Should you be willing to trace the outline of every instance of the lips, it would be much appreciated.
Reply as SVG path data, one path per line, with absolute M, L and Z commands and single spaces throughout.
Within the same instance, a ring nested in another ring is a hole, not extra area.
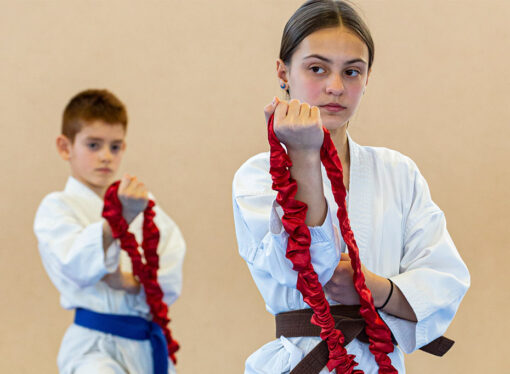
M 338 112 L 342 111 L 346 109 L 347 108 L 337 103 L 327 103 L 329 104 L 321 105 L 320 107 L 325 109 L 330 112 Z
M 109 168 L 97 168 L 96 171 L 103 173 L 110 173 L 113 171 Z

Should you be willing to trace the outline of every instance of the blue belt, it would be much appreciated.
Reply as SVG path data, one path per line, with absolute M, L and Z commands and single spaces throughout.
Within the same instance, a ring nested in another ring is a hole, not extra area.
M 166 339 L 160 326 L 153 322 L 140 317 L 132 316 L 99 313 L 86 309 L 78 308 L 76 310 L 74 323 L 80 326 L 121 337 L 136 340 L 150 340 L 152 351 L 154 374 L 168 374 L 168 351 Z

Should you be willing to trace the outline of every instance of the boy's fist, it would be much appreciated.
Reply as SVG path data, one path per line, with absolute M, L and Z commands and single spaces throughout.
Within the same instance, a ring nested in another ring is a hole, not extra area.
M 124 174 L 120 182 L 118 192 L 118 196 L 122 206 L 122 213 L 128 224 L 132 222 L 137 215 L 144 211 L 148 203 L 148 192 L 145 186 L 142 182 L 138 181 L 136 177 Z
M 131 273 L 122 271 L 119 264 L 115 272 L 111 273 L 105 275 L 102 279 L 107 285 L 113 289 L 119 290 L 123 290 L 130 294 L 136 294 L 140 292 L 141 285 L 135 277 Z

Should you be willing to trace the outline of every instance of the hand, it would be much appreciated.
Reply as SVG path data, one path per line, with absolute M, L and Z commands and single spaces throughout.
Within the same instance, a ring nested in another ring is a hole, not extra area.
M 135 294 L 139 293 L 140 289 L 140 284 L 132 274 L 127 272 L 122 272 L 119 264 L 119 266 L 115 272 L 105 275 L 102 279 L 110 288 L 118 290 L 123 290 L 130 294 Z
M 333 275 L 328 283 L 324 287 L 325 292 L 335 301 L 345 305 L 356 305 L 360 304 L 360 299 L 358 294 L 355 289 L 353 281 L 353 271 L 348 253 L 341 253 L 341 259 L 335 270 Z M 361 270 L 365 278 L 365 283 L 367 287 L 371 292 L 374 302 L 374 306 L 378 307 L 382 305 L 389 294 L 390 286 L 389 280 L 370 271 L 361 263 Z
M 267 121 L 274 112 L 274 130 L 276 135 L 281 142 L 286 145 L 289 152 L 298 152 L 302 151 L 311 152 L 318 152 L 322 145 L 324 137 L 319 108 L 299 101 L 294 99 L 289 102 L 285 101 L 280 101 L 276 96 L 272 103 L 266 106 L 264 110 Z
M 353 271 L 348 253 L 341 253 L 341 259 L 335 270 L 333 275 L 329 281 L 324 287 L 324 291 L 335 301 L 345 305 L 355 305 L 360 304 L 360 299 L 353 282 Z
M 132 222 L 137 215 L 144 211 L 148 203 L 148 192 L 145 186 L 142 182 L 138 181 L 136 177 L 125 174 L 122 178 L 119 185 L 118 194 L 119 199 L 122 205 L 122 213 L 128 224 Z
M 324 137 L 319 109 L 315 107 L 310 108 L 309 104 L 301 104 L 296 99 L 289 102 L 280 101 L 275 97 L 272 103 L 264 107 L 266 122 L 274 112 L 274 125 L 275 133 L 279 140 L 286 145 L 288 155 L 292 162 L 290 170 L 291 177 L 296 181 L 299 187 L 294 198 L 306 204 L 308 208 L 306 215 L 305 224 L 309 226 L 321 226 L 327 214 L 327 204 L 324 196 L 320 152 Z

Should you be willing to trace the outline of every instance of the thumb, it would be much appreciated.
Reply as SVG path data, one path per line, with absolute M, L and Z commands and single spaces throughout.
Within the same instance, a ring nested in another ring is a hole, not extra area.
M 275 96 L 272 102 L 265 106 L 264 108 L 264 112 L 266 123 L 270 120 L 269 119 L 271 116 L 275 111 L 280 101 L 278 98 L 278 97 Z

